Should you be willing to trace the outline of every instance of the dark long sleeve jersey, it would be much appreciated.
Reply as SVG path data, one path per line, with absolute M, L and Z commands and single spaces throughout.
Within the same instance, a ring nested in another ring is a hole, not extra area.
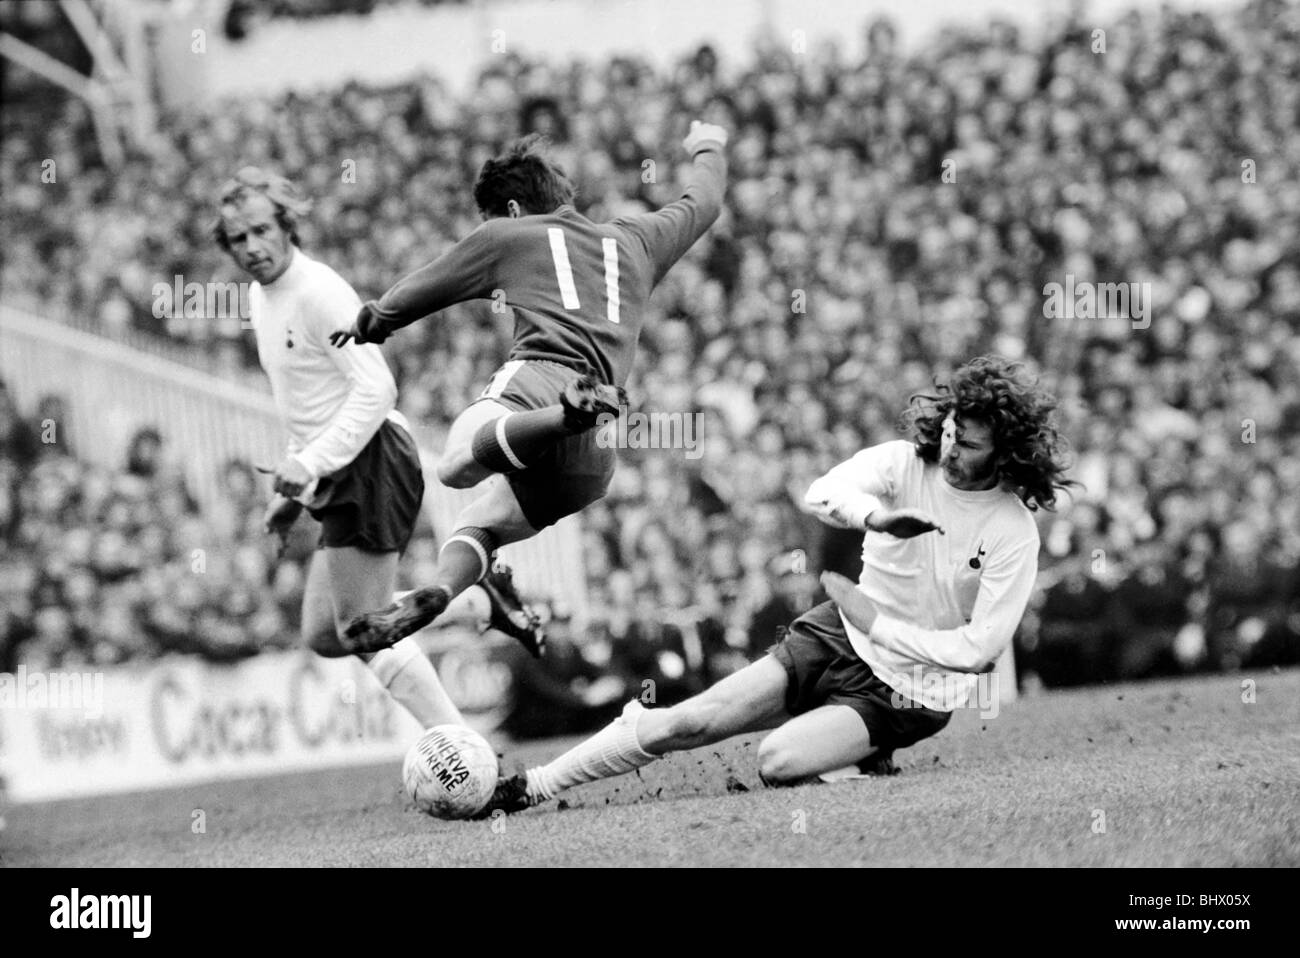
M 654 212 L 627 216 L 605 223 L 594 223 L 567 204 L 550 214 L 491 219 L 428 265 L 404 277 L 381 298 L 377 315 L 384 324 L 399 328 L 459 302 L 491 298 L 512 310 L 514 318 L 514 343 L 508 359 L 541 359 L 592 370 L 605 382 L 622 386 L 628 377 L 651 290 L 720 215 L 727 167 L 721 153 L 711 148 L 696 153 L 683 197 Z

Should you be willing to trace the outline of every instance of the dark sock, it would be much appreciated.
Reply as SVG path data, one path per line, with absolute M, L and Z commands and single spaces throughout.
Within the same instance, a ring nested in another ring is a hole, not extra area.
M 511 473 L 530 466 L 557 442 L 573 434 L 572 428 L 566 423 L 564 407 L 558 404 L 540 409 L 510 413 L 479 428 L 472 440 L 472 454 L 475 461 L 494 472 Z
M 484 577 L 489 570 L 490 558 L 497 544 L 496 537 L 489 530 L 477 527 L 464 527 L 454 531 L 440 552 L 437 567 L 437 585 L 447 590 L 452 599 Z

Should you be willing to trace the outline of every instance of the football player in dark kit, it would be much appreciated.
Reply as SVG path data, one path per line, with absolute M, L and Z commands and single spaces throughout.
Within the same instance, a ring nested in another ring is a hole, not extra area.
M 651 290 L 719 216 L 724 192 L 726 131 L 720 127 L 695 121 L 683 144 L 692 162 L 683 196 L 659 210 L 595 224 L 572 207 L 574 189 L 564 173 L 542 154 L 538 137 L 525 138 L 482 167 L 473 194 L 485 223 L 430 264 L 402 279 L 378 300 L 364 304 L 353 327 L 333 335 L 334 343 L 383 343 L 393 331 L 454 304 L 473 299 L 503 300 L 514 314 L 514 343 L 506 363 L 494 374 L 483 393 L 453 423 L 437 475 L 445 485 L 468 489 L 488 479 L 484 493 L 459 514 L 455 530 L 440 553 L 435 582 L 382 610 L 356 617 L 345 632 L 354 653 L 384 649 L 436 619 L 454 597 L 489 574 L 497 547 L 525 539 L 604 496 L 615 467 L 615 450 L 597 440 L 597 418 L 619 413 Z M 545 637 L 535 619 L 520 611 L 499 626 L 540 655 Z

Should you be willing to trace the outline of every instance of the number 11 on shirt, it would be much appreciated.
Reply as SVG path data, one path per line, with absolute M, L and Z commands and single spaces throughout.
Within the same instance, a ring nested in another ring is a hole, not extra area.
M 563 304 L 566 309 L 576 310 L 581 308 L 570 262 L 563 230 L 557 227 L 550 227 L 547 231 Z M 616 324 L 620 322 L 619 307 L 619 268 L 616 239 L 603 237 L 602 244 L 607 307 L 606 314 L 608 320 Z

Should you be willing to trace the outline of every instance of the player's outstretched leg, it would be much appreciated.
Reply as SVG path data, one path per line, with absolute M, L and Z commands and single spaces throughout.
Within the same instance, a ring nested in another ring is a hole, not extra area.
M 559 402 L 536 409 L 514 410 L 493 400 L 480 400 L 464 411 L 453 424 L 444 455 L 437 469 L 440 481 L 451 488 L 470 488 L 492 474 L 512 474 L 531 467 L 559 442 L 595 427 L 603 414 L 617 416 L 628 401 L 624 389 L 604 384 L 591 376 L 581 376 L 569 382 L 559 396 Z
M 624 774 L 648 764 L 670 752 L 703 746 L 749 731 L 771 728 L 789 719 L 783 704 L 788 679 L 784 668 L 769 655 L 726 678 L 704 692 L 670 708 L 648 710 L 634 699 L 614 722 L 548 764 L 528 770 L 525 774 L 501 779 L 492 799 L 480 814 L 484 818 L 499 809 L 510 814 L 553 798 L 560 792 L 574 786 Z
M 567 384 L 557 405 L 524 411 L 513 411 L 480 426 L 474 434 L 471 450 L 474 463 L 491 472 L 508 474 L 528 468 L 560 441 L 595 427 L 602 415 L 618 415 L 621 406 L 626 406 L 627 396 L 623 388 L 606 385 L 590 376 L 582 376 Z
M 348 649 L 353 652 L 371 652 L 386 648 L 430 624 L 443 612 L 454 597 L 485 578 L 492 569 L 492 554 L 498 546 L 531 537 L 536 532 L 524 517 L 512 490 L 504 477 L 494 477 L 486 492 L 459 515 L 456 530 L 440 550 L 434 584 L 413 591 L 388 607 L 358 616 L 350 622 L 343 635 Z M 545 639 L 538 637 L 532 617 L 516 626 L 511 621 L 511 613 L 525 610 L 509 582 L 508 577 L 494 579 L 495 590 L 484 588 L 490 601 L 501 607 L 492 614 L 510 628 L 504 629 L 536 654 Z

